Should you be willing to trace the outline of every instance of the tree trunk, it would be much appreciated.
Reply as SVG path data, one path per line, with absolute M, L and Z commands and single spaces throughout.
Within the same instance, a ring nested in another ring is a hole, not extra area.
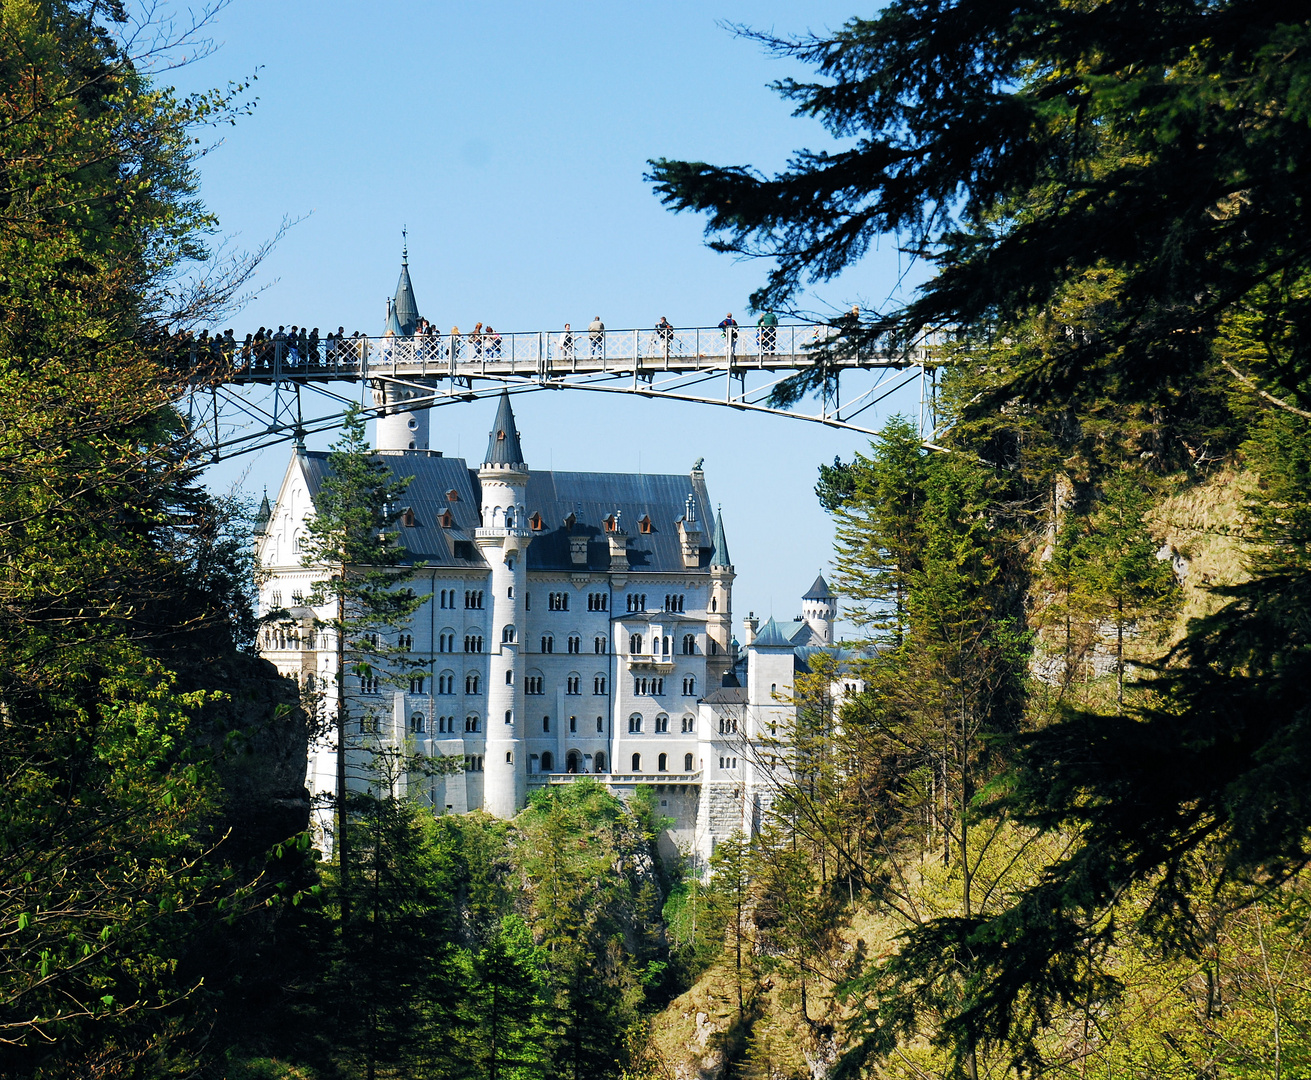
M 337 748 L 336 763 L 336 798 L 335 802 L 336 848 L 339 876 L 340 914 L 343 931 L 350 916 L 349 887 L 350 883 L 348 851 L 346 802 L 347 798 L 346 742 L 347 724 L 345 681 L 345 603 L 344 596 L 339 589 L 337 619 L 337 694 L 336 727 Z

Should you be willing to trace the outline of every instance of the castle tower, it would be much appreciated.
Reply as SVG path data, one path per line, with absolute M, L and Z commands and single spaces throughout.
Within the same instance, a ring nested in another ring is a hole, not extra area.
M 833 626 L 837 611 L 837 602 L 821 573 L 802 598 L 802 617 L 824 644 L 833 644 Z
M 526 486 L 529 478 L 507 392 L 502 392 L 485 459 L 478 473 L 482 491 L 482 526 L 475 531 L 475 541 L 491 569 L 491 653 L 488 677 L 484 790 L 484 808 L 493 815 L 508 819 L 525 805 L 527 786 L 523 673 L 518 661 L 524 629 L 527 549 L 531 539 L 526 512 Z
M 732 632 L 731 591 L 735 575 L 728 551 L 720 506 L 716 514 L 713 548 L 710 564 L 711 584 L 706 623 L 707 641 L 707 688 L 717 688 L 720 684 L 723 676 L 731 667 L 734 659 L 731 648 Z
M 376 406 L 386 406 L 386 411 L 377 418 L 376 449 L 382 453 L 429 449 L 429 409 L 416 408 L 408 404 L 415 399 L 427 397 L 427 392 L 413 387 L 398 386 L 393 383 L 374 383 L 373 398 Z M 419 322 L 419 314 L 408 267 L 408 250 L 403 247 L 402 264 L 395 295 L 388 303 L 388 313 L 383 335 L 382 357 L 385 363 L 391 350 L 398 350 L 397 359 L 410 359 L 406 346 L 410 345 Z

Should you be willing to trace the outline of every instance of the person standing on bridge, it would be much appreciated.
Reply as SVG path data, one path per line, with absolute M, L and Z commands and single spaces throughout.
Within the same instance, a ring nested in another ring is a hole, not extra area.
M 574 359 L 574 339 L 571 328 L 571 324 L 566 321 L 559 343 L 559 350 L 561 359 L 572 363 Z
M 600 316 L 596 315 L 588 327 L 590 347 L 590 353 L 592 357 L 604 354 L 604 336 L 605 328 Z
M 776 349 L 776 344 L 778 321 L 776 313 L 772 310 L 767 310 L 758 317 L 758 339 L 759 349 L 762 354 L 773 354 Z
M 731 312 L 718 324 L 726 340 L 726 352 L 730 360 L 734 357 L 738 326 Z
M 666 365 L 669 359 L 674 337 L 674 329 L 666 317 L 662 316 L 655 328 L 656 333 Z

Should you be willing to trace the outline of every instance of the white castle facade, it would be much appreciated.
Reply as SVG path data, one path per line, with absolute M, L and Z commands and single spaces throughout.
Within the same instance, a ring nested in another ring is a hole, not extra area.
M 501 395 L 483 461 L 472 465 L 429 448 L 427 412 L 397 403 L 377 421 L 377 452 L 397 477 L 411 477 L 397 529 L 415 573 L 406 584 L 428 599 L 395 635 L 414 663 L 396 683 L 340 673 L 336 639 L 321 627 L 335 612 L 304 603 L 326 569 L 303 565 L 302 543 L 328 468 L 328 454 L 296 450 L 257 538 L 261 614 L 286 613 L 266 623 L 260 650 L 282 673 L 323 692 L 327 733 L 311 747 L 307 786 L 314 797 L 335 791 L 338 753 L 333 720 L 340 679 L 349 717 L 378 716 L 345 735 L 349 783 L 365 787 L 369 746 L 380 741 L 426 756 L 457 759 L 457 772 L 411 780 L 408 792 L 440 813 L 480 810 L 512 818 L 535 788 L 593 774 L 622 796 L 640 784 L 655 784 L 662 812 L 674 821 L 667 841 L 705 858 L 720 838 L 757 829 L 786 766 L 786 755 L 759 751 L 792 728 L 792 686 L 809 650 L 832 647 L 836 601 L 820 577 L 803 600 L 802 618 L 789 625 L 744 620 L 744 646 L 732 639 L 732 589 L 735 576 L 722 519 L 713 513 L 700 461 L 686 476 L 537 471 L 527 463 L 508 395 Z M 412 333 L 418 314 L 404 265 L 388 331 Z

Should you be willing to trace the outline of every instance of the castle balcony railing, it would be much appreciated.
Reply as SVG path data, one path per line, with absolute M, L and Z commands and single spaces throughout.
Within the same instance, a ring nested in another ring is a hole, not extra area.
M 611 785 L 632 786 L 645 784 L 666 785 L 696 785 L 702 782 L 703 772 L 699 770 L 692 772 L 641 772 L 561 773 L 533 773 L 528 776 L 528 787 L 533 788 L 571 784 L 589 778 Z
M 634 653 L 626 655 L 629 668 L 650 668 L 664 672 L 672 671 L 676 664 L 675 656 L 671 653 Z

